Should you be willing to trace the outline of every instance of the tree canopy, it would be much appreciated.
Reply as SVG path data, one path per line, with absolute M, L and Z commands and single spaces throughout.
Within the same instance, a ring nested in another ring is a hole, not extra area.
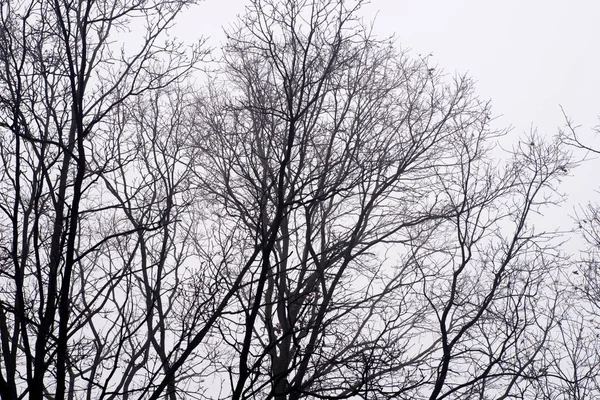
M 395 41 L 377 37 L 359 15 L 363 0 L 251 0 L 246 12 L 229 30 L 221 53 L 207 69 L 209 52 L 202 43 L 188 49 L 168 34 L 177 16 L 195 1 L 118 1 L 8 0 L 0 5 L 0 344 L 0 399 L 10 399 L 350 399 L 579 399 L 600 397 L 598 339 L 597 208 L 591 206 L 580 221 L 590 244 L 582 288 L 567 273 L 574 263 L 563 250 L 564 233 L 536 230 L 535 221 L 563 199 L 558 185 L 576 164 L 571 149 L 584 146 L 572 128 L 555 137 L 532 134 L 522 138 L 508 152 L 496 144 L 507 131 L 493 128 L 490 103 L 479 98 L 469 76 L 450 76 L 424 59 L 401 51 Z M 123 32 L 140 35 L 125 46 L 118 39 Z

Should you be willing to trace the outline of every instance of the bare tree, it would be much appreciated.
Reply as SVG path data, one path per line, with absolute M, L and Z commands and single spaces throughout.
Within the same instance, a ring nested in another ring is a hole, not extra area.
M 290 399 L 307 398 L 473 398 L 527 396 L 528 370 L 542 355 L 550 332 L 556 325 L 557 293 L 551 285 L 559 260 L 550 234 L 536 233 L 526 221 L 560 198 L 554 187 L 571 163 L 559 143 L 545 143 L 540 137 L 526 137 L 503 167 L 491 158 L 493 139 L 502 133 L 491 130 L 489 106 L 474 96 L 472 82 L 462 76 L 450 81 L 424 60 L 412 60 L 397 51 L 390 40 L 377 40 L 357 16 L 362 1 L 256 1 L 228 36 L 222 68 L 200 101 L 200 123 L 195 145 L 200 149 L 197 171 L 198 183 L 217 218 L 212 242 L 223 269 L 223 280 L 235 294 L 215 325 L 229 354 L 215 368 L 223 376 L 224 397 Z
M 376 38 L 359 16 L 362 0 L 252 0 L 245 16 L 230 31 L 216 72 L 200 90 L 187 80 L 204 53 L 198 47 L 187 51 L 166 33 L 179 12 L 194 1 L 87 1 L 31 0 L 0 5 L 0 145 L 1 169 L 0 216 L 0 396 L 4 399 L 230 398 L 237 399 L 363 398 L 445 399 L 528 398 L 579 398 L 597 393 L 592 331 L 586 318 L 573 318 L 561 275 L 564 264 L 553 233 L 535 231 L 531 219 L 562 199 L 556 185 L 573 164 L 561 144 L 532 135 L 521 140 L 510 155 L 495 148 L 495 140 L 506 132 L 492 130 L 490 105 L 475 96 L 473 82 L 465 76 L 449 77 L 423 59 L 411 59 L 390 40 Z M 116 33 L 140 34 L 138 47 L 119 42 Z
M 569 315 L 563 318 L 555 343 L 563 351 L 557 350 L 554 358 L 550 357 L 549 369 L 552 373 L 549 380 L 548 387 L 562 398 L 571 399 L 596 398 L 599 392 L 598 369 L 600 364 L 598 342 L 600 335 L 600 322 L 597 317 L 600 306 L 600 270 L 599 265 L 600 231 L 598 227 L 600 222 L 600 207 L 596 201 L 592 200 L 575 212 L 574 219 L 576 227 L 574 231 L 581 238 L 579 253 L 575 255 L 565 271 L 566 279 L 569 284 L 565 291 L 570 293 L 572 307 L 569 311 Z M 600 152 L 591 140 L 580 133 L 581 127 L 576 125 L 563 110 L 566 125 L 560 132 L 561 141 L 582 154 L 581 159 L 585 162 L 592 162 Z M 596 136 L 600 131 L 600 127 L 596 126 L 590 130 Z
M 189 51 L 164 35 L 177 14 L 193 2 L 101 1 L 84 2 L 33 0 L 29 1 L 5 1 L 0 4 L 0 152 L 2 159 L 2 197 L 0 201 L 2 233 L 0 320 L 2 355 L 0 394 L 3 399 L 15 399 L 28 395 L 30 399 L 78 397 L 83 383 L 76 378 L 96 384 L 94 373 L 98 367 L 118 359 L 105 360 L 103 350 L 107 337 L 102 336 L 116 315 L 123 316 L 126 292 L 118 291 L 122 282 L 130 279 L 129 285 L 140 285 L 129 274 L 138 268 L 138 255 L 121 254 L 128 263 L 117 265 L 111 263 L 112 255 L 125 250 L 120 244 L 137 236 L 141 242 L 151 231 L 160 231 L 167 246 L 171 214 L 168 192 L 162 199 L 144 199 L 135 212 L 156 214 L 159 202 L 162 215 L 120 224 L 117 210 L 132 204 L 132 198 L 111 198 L 104 193 L 107 175 L 127 169 L 126 146 L 119 136 L 106 137 L 117 125 L 113 124 L 125 103 L 140 95 L 167 87 L 181 79 L 193 68 L 203 54 L 196 48 Z M 139 47 L 120 47 L 115 34 L 141 31 Z M 148 299 L 146 293 L 146 311 L 159 307 L 156 297 Z M 110 321 L 105 327 L 96 325 L 101 318 Z M 142 24 L 138 29 L 129 23 L 133 18 Z M 167 179 L 163 176 L 155 177 L 157 186 Z M 109 299 L 120 306 L 106 309 Z M 90 333 L 94 335 L 89 345 L 84 338 Z M 163 166 L 156 165 L 153 174 Z

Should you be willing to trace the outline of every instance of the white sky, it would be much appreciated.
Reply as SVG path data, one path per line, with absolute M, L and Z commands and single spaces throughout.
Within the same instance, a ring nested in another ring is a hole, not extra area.
M 467 73 L 477 81 L 477 91 L 482 99 L 491 99 L 494 115 L 501 116 L 496 122 L 498 127 L 514 126 L 514 136 L 528 132 L 533 125 L 544 135 L 554 135 L 564 123 L 560 104 L 575 122 L 582 126 L 579 133 L 594 142 L 591 128 L 599 123 L 597 117 L 600 113 L 600 2 L 593 0 L 373 0 L 363 9 L 366 21 L 376 18 L 375 31 L 380 37 L 395 33 L 401 48 L 410 49 L 414 55 L 434 53 L 430 61 L 450 74 Z M 177 24 L 177 36 L 187 39 L 203 35 L 211 37 L 210 44 L 217 48 L 224 38 L 222 28 L 236 21 L 236 15 L 243 14 L 246 0 L 206 0 L 197 7 L 186 12 Z M 570 194 L 569 203 L 553 216 L 561 220 L 564 229 L 573 225 L 565 216 L 573 213 L 573 205 L 600 198 L 594 192 L 600 185 L 600 179 L 594 179 L 600 163 L 593 161 L 574 171 L 575 178 L 564 181 L 564 191 Z

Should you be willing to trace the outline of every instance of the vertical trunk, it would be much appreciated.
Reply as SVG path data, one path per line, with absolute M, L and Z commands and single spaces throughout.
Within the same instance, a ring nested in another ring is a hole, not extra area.
M 36 339 L 33 378 L 29 384 L 30 400 L 42 400 L 44 396 L 43 392 L 44 384 L 44 376 L 48 366 L 47 361 L 47 343 L 53 329 L 56 313 L 56 303 L 58 292 L 58 285 L 59 269 L 63 255 L 63 241 L 66 219 L 64 213 L 71 157 L 74 146 L 76 131 L 75 122 L 73 121 L 69 132 L 67 149 L 64 153 L 55 208 L 55 218 L 53 228 L 49 261 L 49 270 L 47 295 L 45 308 Z
M 63 7 L 55 0 L 54 5 L 58 23 L 65 46 L 69 76 L 72 107 L 73 138 L 70 142 L 77 147 L 76 173 L 70 210 L 64 270 L 60 289 L 59 310 L 59 327 L 57 349 L 57 361 L 56 370 L 57 382 L 55 400 L 65 400 L 67 357 L 67 335 L 69 327 L 71 278 L 74 263 L 76 242 L 78 237 L 79 210 L 86 164 L 84 141 L 85 132 L 83 122 L 84 113 L 85 79 L 88 67 L 87 42 L 87 20 L 91 5 L 88 3 L 84 10 L 79 9 L 75 27 L 67 26 L 63 16 Z M 71 40 L 71 32 L 72 28 L 76 29 L 80 41 L 73 44 Z

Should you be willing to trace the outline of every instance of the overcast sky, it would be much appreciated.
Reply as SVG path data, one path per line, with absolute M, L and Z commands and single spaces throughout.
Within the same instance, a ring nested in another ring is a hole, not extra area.
M 600 103 L 600 0 L 498 0 L 494 1 L 472 0 L 373 0 L 363 10 L 366 21 L 375 18 L 375 32 L 381 36 L 395 34 L 402 48 L 411 50 L 412 54 L 433 54 L 430 61 L 450 74 L 467 73 L 477 81 L 477 91 L 482 99 L 492 99 L 494 115 L 500 116 L 496 122 L 498 127 L 514 126 L 513 135 L 517 136 L 535 127 L 543 134 L 554 135 L 565 122 L 560 109 L 561 104 L 572 119 L 581 126 L 580 134 L 594 140 L 590 128 L 599 124 Z M 236 16 L 243 13 L 248 2 L 244 0 L 207 0 L 189 12 L 178 22 L 177 35 L 194 36 L 211 36 L 210 45 L 217 47 L 223 40 L 222 28 L 236 21 Z M 594 191 L 600 184 L 596 171 L 600 168 L 600 161 L 589 163 L 574 171 L 576 178 L 564 182 L 565 191 L 571 193 L 569 204 L 555 216 L 572 214 L 574 204 L 600 198 Z

